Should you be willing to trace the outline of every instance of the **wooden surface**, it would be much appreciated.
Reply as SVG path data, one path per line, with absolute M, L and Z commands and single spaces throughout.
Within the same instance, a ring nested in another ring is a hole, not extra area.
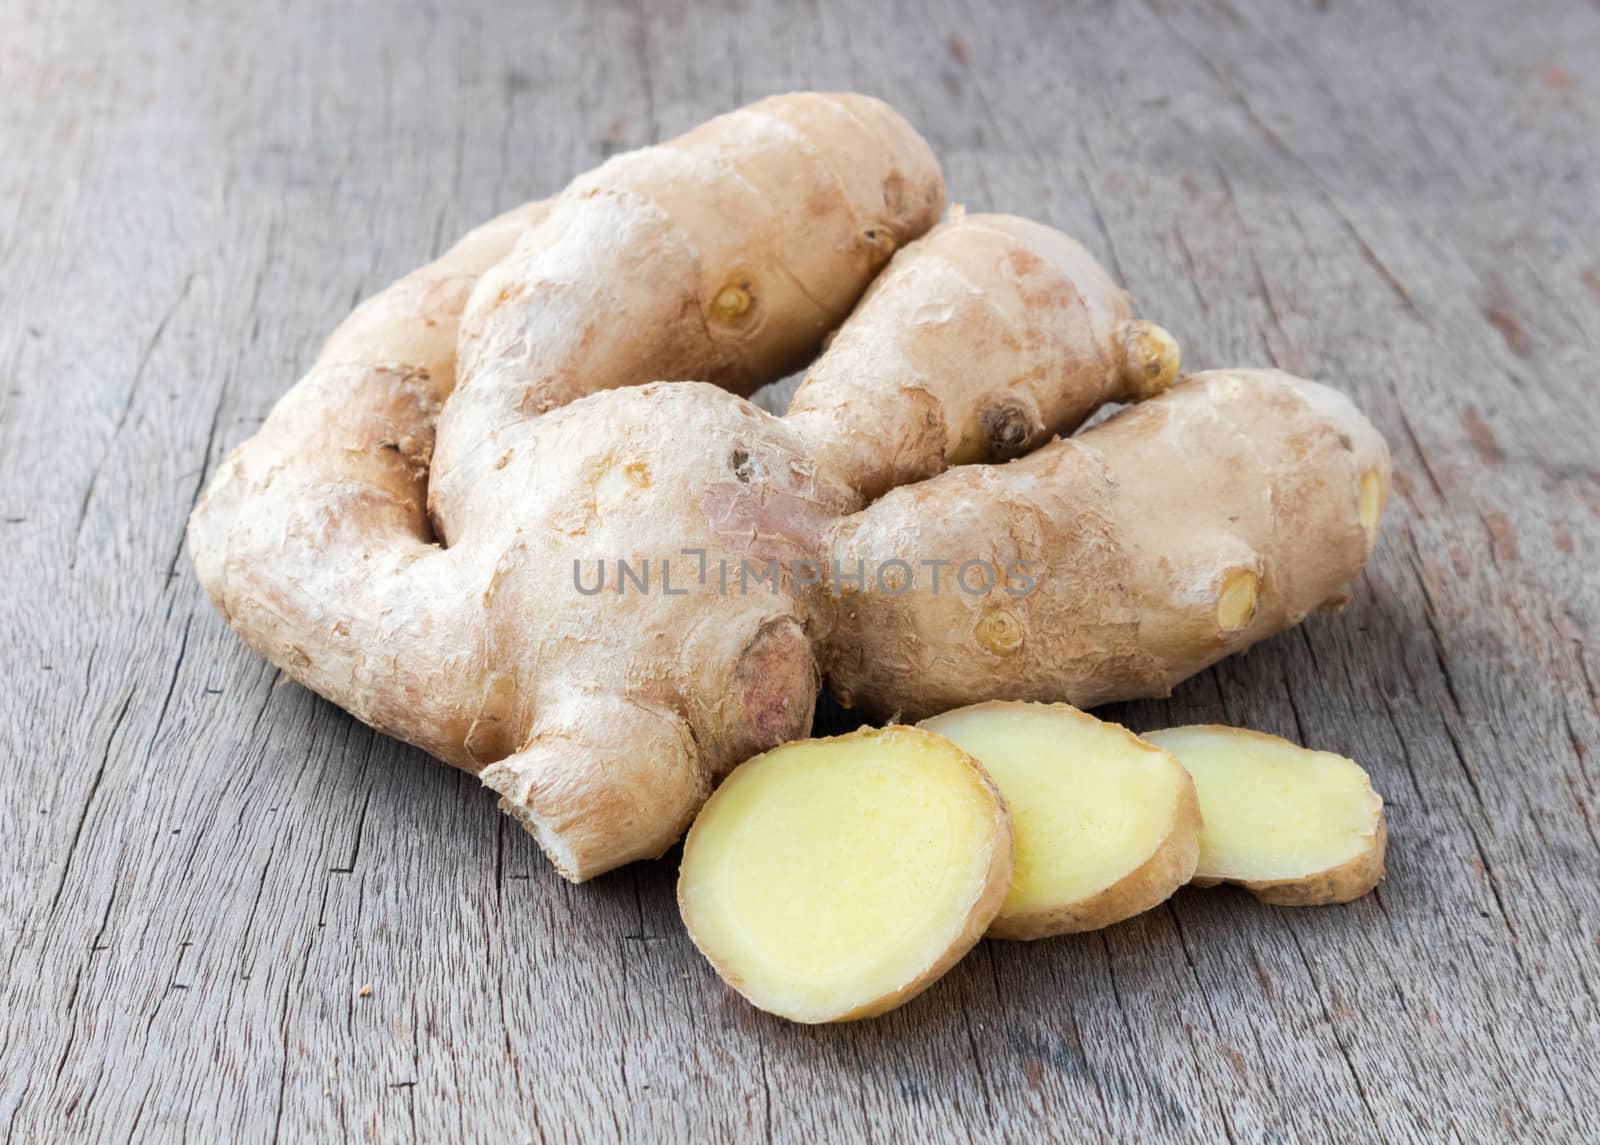
M 0 1122 L 9 1140 L 896 1139 L 1483 1140 L 1593 1137 L 1600 1039 L 1600 391 L 1600 8 L 1591 3 L 1164 3 L 996 9 L 966 0 L 784 4 L 288 3 L 2 0 L 0 15 L 0 809 Z M 202 599 L 183 549 L 184 520 L 208 472 L 255 427 L 350 304 L 439 250 L 460 230 L 593 164 L 772 90 L 855 88 L 888 97 L 933 141 L 958 200 L 1042 217 L 1082 238 L 1183 341 L 1189 365 L 1279 364 L 1352 393 L 1393 443 L 1398 491 L 1377 553 L 1349 605 L 1187 684 L 1171 699 L 1111 711 L 1136 729 L 1200 720 L 1244 723 L 1356 756 L 1388 799 L 1393 848 L 1382 891 L 1345 909 L 1273 910 L 1232 891 L 1182 892 L 1166 907 L 1102 933 L 1033 945 L 984 943 L 926 997 L 885 1019 L 848 1028 L 801 1029 L 753 1011 L 720 984 L 683 935 L 672 898 L 673 858 L 569 887 L 473 780 L 369 731 L 249 655 Z

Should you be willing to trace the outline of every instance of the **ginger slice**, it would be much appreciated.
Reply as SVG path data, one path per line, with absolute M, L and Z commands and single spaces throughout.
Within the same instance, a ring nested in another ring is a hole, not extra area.
M 1123 920 L 1161 903 L 1191 878 L 1196 864 L 1200 815 L 1192 780 L 1175 758 L 1117 725 L 1106 723 L 1068 705 L 991 701 L 923 720 L 919 726 L 945 736 L 981 761 L 1008 802 L 1013 817 L 1017 852 L 1012 887 L 988 933 L 993 938 L 1031 939 L 1097 929 Z
M 1280 905 L 1320 905 L 1347 902 L 1367 894 L 1383 877 L 1387 833 L 1382 804 L 1366 773 L 1355 761 L 1332 753 L 1306 749 L 1278 737 L 1241 729 L 1201 724 L 1151 733 L 1144 737 L 1174 753 L 1192 775 L 1204 817 L 1195 885 L 1208 886 L 1223 882 L 1241 885 L 1262 901 Z
M 680 908 L 691 937 L 727 983 L 761 1009 L 807 1024 L 875 1016 L 902 1004 L 936 981 L 984 934 L 1007 891 L 1013 868 L 1012 830 L 1004 801 L 978 763 L 937 734 L 906 727 L 863 730 L 836 738 L 790 742 L 743 764 L 731 774 L 702 809 L 686 840 L 678 890 Z

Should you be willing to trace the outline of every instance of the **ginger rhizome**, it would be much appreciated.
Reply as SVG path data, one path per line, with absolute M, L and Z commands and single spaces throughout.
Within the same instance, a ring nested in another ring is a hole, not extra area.
M 1006 805 L 978 763 L 944 738 L 912 728 L 891 727 L 784 745 L 742 765 L 729 776 L 698 815 L 685 843 L 678 895 L 683 918 L 693 940 L 729 984 L 761 1009 L 801 1022 L 841 1021 L 878 1015 L 907 1001 L 933 983 L 985 933 L 1006 895 L 1012 872 L 1012 833 Z
M 1356 573 L 1368 553 L 1388 487 L 1387 455 L 1371 426 L 1333 392 L 1274 372 L 1240 372 L 1173 384 L 1178 348 L 1166 331 L 1134 317 L 1125 295 L 1076 244 L 1048 228 L 1000 215 L 940 219 L 944 187 L 929 148 L 895 112 L 867 97 L 805 94 L 767 99 L 665 144 L 612 159 L 551 200 L 513 211 L 356 310 L 259 431 L 223 463 L 190 522 L 195 570 L 217 608 L 254 650 L 361 719 L 479 776 L 572 879 L 666 850 L 733 766 L 807 732 L 821 680 L 869 711 L 917 717 L 992 697 L 1094 701 L 1159 693 L 1216 659 L 1292 624 Z M 896 557 L 1034 561 L 1048 571 L 1032 596 L 888 594 L 838 584 L 831 569 Z M 690 552 L 709 568 L 782 565 L 772 591 L 729 592 L 713 577 L 650 592 L 622 592 L 619 561 L 636 570 Z M 835 331 L 782 419 L 737 396 L 803 363 Z M 1079 438 L 1055 443 L 1107 400 L 1150 399 Z M 573 569 L 608 567 L 598 593 L 577 592 Z
M 875 283 L 795 394 L 786 417 L 816 443 L 820 460 L 846 474 L 865 499 L 935 475 L 951 465 L 1011 460 L 1078 426 L 1104 402 L 1134 400 L 1157 395 L 1177 377 L 1180 349 L 1167 330 L 1133 316 L 1130 299 L 1079 244 L 1056 230 L 1012 216 L 978 215 L 955 217 L 900 253 Z
M 1281 738 L 1243 729 L 1200 724 L 1150 733 L 1145 738 L 1175 754 L 1193 777 L 1204 819 L 1194 885 L 1209 886 L 1224 882 L 1241 885 L 1262 901 L 1280 905 L 1322 905 L 1348 902 L 1369 893 L 1383 877 L 1387 835 L 1382 802 L 1365 772 L 1355 761 L 1329 752 L 1309 750 Z
M 1174 685 L 1219 660 L 1298 623 L 1307 613 L 1338 595 L 1370 555 L 1390 482 L 1389 454 L 1381 436 L 1347 399 L 1329 388 L 1270 369 L 1201 373 L 1073 438 L 1052 443 L 1007 466 L 961 466 L 925 482 L 897 489 L 829 529 L 829 551 L 842 568 L 896 559 L 913 568 L 954 555 L 1000 571 L 1020 567 L 1034 583 L 994 575 L 987 592 L 885 592 L 840 584 L 841 622 L 824 643 L 824 669 L 838 698 L 873 715 L 915 718 L 992 698 L 1067 702 L 1085 708 L 1114 700 L 1166 696 Z
M 1201 814 L 1190 776 L 1172 755 L 1115 724 L 1105 723 L 1068 705 L 991 701 L 932 717 L 919 725 L 951 740 L 983 765 L 1009 804 L 1015 832 L 1016 860 L 1012 886 L 988 933 L 993 938 L 1034 939 L 1101 928 L 1134 916 L 1166 900 L 1194 876 Z

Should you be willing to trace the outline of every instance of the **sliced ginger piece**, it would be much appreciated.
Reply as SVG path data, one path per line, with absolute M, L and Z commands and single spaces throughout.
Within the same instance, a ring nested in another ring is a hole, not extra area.
M 1190 776 L 1170 753 L 1147 743 L 1120 726 L 1103 722 L 1069 705 L 991 701 L 923 720 L 919 726 L 946 736 L 981 762 L 1008 801 L 1013 818 L 1017 852 L 1012 886 L 988 934 L 994 938 L 1031 939 L 1102 928 L 1152 908 L 1190 880 L 1196 866 L 1200 813 Z
M 727 983 L 761 1009 L 807 1024 L 875 1016 L 902 1004 L 936 981 L 984 934 L 1008 889 L 1013 867 L 1012 828 L 1004 801 L 978 763 L 938 735 L 905 726 L 863 730 L 836 738 L 790 742 L 743 764 L 730 775 L 701 811 L 686 840 L 678 890 L 680 908 L 691 937 Z
M 1204 818 L 1195 884 L 1204 887 L 1227 881 L 1244 887 L 1262 901 L 1280 905 L 1321 905 L 1347 902 L 1369 893 L 1383 877 L 1387 834 L 1382 804 L 1366 773 L 1355 761 L 1332 753 L 1303 748 L 1284 739 L 1248 730 L 1201 724 L 1151 733 L 1144 737 L 1176 754 L 1193 778 Z

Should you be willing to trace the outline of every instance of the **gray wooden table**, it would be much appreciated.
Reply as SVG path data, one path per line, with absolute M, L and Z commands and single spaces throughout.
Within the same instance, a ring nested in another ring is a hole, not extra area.
M 878 1139 L 1486 1140 L 1594 1134 L 1600 1022 L 1600 10 L 1594 3 L 1170 3 L 994 8 L 969 1 L 661 4 L 4 0 L 0 4 L 0 658 L 0 1120 L 9 1140 Z M 1082 238 L 1183 341 L 1191 365 L 1278 364 L 1352 393 L 1393 443 L 1398 497 L 1350 604 L 1152 701 L 1109 712 L 1136 729 L 1201 720 L 1248 724 L 1360 758 L 1390 802 L 1391 875 L 1378 893 L 1344 909 L 1273 910 L 1232 891 L 1182 892 L 1166 907 L 1103 933 L 1034 944 L 984 943 L 926 997 L 882 1020 L 843 1028 L 797 1028 L 752 1010 L 721 985 L 684 937 L 673 901 L 673 857 L 569 887 L 472 779 L 372 733 L 249 655 L 203 600 L 184 553 L 184 521 L 209 471 L 257 425 L 350 304 L 436 252 L 463 229 L 596 163 L 773 90 L 869 90 L 898 105 L 935 144 L 956 199 L 1043 218 Z

